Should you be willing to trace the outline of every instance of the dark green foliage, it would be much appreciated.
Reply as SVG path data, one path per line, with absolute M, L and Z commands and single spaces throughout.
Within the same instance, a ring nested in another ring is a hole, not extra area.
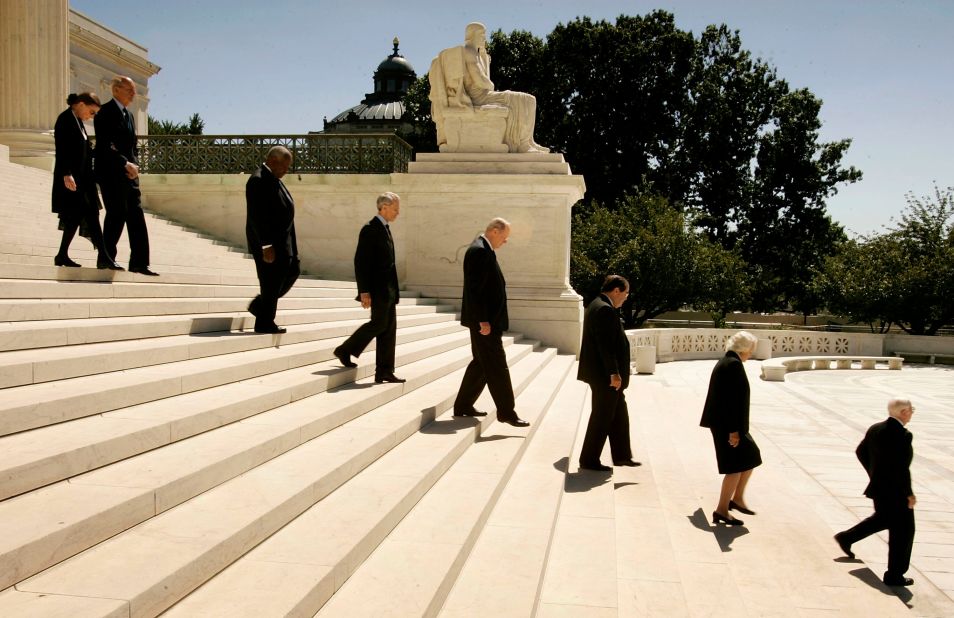
M 194 113 L 186 123 L 178 123 L 167 120 L 160 120 L 156 119 L 151 116 L 148 117 L 148 127 L 150 135 L 203 135 L 204 123 L 198 113 Z
M 792 90 L 770 65 L 745 50 L 738 32 L 725 25 L 711 25 L 698 35 L 677 28 L 673 14 L 659 10 L 643 16 L 620 16 L 613 22 L 582 17 L 556 27 L 544 40 L 524 31 L 493 33 L 488 44 L 495 88 L 529 92 L 537 97 L 536 141 L 564 154 L 574 172 L 585 176 L 588 200 L 613 211 L 631 195 L 656 195 L 685 215 L 687 224 L 704 232 L 709 239 L 742 257 L 752 286 L 745 305 L 723 308 L 812 312 L 820 301 L 812 279 L 845 236 L 826 212 L 826 201 L 841 184 L 860 180 L 860 171 L 840 165 L 851 140 L 819 142 L 821 101 L 806 89 Z M 576 251 L 573 268 L 582 273 L 584 253 Z M 595 209 L 581 209 L 576 225 L 583 224 Z M 683 273 L 669 272 L 670 280 L 680 279 Z
M 414 152 L 437 152 L 436 130 L 431 118 L 431 104 L 428 97 L 429 89 L 428 75 L 426 74 L 414 81 L 410 86 L 403 100 L 405 108 L 405 113 L 402 119 L 410 123 L 412 128 L 406 131 L 398 131 L 398 135 L 412 146 Z
M 630 280 L 632 298 L 622 307 L 627 327 L 637 327 L 647 319 L 690 305 L 724 315 L 727 310 L 745 302 L 746 288 L 744 265 L 737 255 L 708 240 L 705 235 L 688 226 L 684 215 L 670 206 L 663 198 L 652 196 L 634 196 L 621 201 L 612 209 L 592 203 L 574 218 L 571 255 L 571 282 L 587 302 L 596 295 L 606 274 L 621 274 Z
M 907 332 L 918 335 L 934 335 L 941 328 L 954 322 L 954 228 L 954 186 L 942 190 L 935 186 L 934 195 L 917 198 L 912 194 L 907 194 L 907 205 L 899 224 L 883 233 L 844 244 L 837 255 L 827 261 L 817 283 L 819 293 L 829 300 L 830 309 L 859 322 L 867 323 L 882 331 L 894 323 Z

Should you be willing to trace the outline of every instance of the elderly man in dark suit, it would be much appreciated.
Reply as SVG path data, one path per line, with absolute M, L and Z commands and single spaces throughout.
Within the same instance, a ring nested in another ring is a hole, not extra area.
M 112 80 L 111 86 L 113 98 L 101 107 L 94 119 L 95 137 L 95 173 L 101 190 L 106 212 L 103 228 L 104 243 L 111 259 L 115 259 L 119 239 L 125 226 L 129 237 L 130 249 L 129 272 L 152 276 L 158 275 L 149 269 L 150 255 L 148 232 L 142 207 L 139 179 L 138 152 L 134 117 L 129 108 L 136 95 L 136 85 L 129 77 L 118 76 Z
M 580 469 L 607 471 L 612 469 L 600 463 L 600 456 L 607 437 L 610 443 L 612 459 L 615 466 L 637 466 L 642 465 L 632 459 L 628 413 L 624 392 L 630 381 L 630 353 L 629 344 L 617 310 L 629 295 L 629 283 L 623 276 L 609 275 L 601 286 L 601 294 L 591 301 L 585 312 L 577 379 L 590 385 L 591 393 L 591 411 L 579 460 Z
M 497 420 L 518 427 L 527 427 L 530 423 L 519 418 L 515 410 L 515 401 L 510 373 L 502 343 L 502 334 L 509 326 L 507 306 L 506 282 L 497 262 L 495 251 L 508 241 L 511 230 L 510 223 L 501 218 L 495 218 L 487 226 L 484 233 L 477 237 L 466 251 L 463 268 L 464 272 L 461 318 L 461 324 L 469 328 L 473 359 L 467 367 L 453 407 L 455 417 L 486 416 L 485 412 L 477 411 L 473 406 L 486 384 L 495 403 Z
M 400 298 L 393 240 L 389 225 L 400 215 L 400 198 L 397 194 L 386 192 L 378 196 L 376 203 L 378 213 L 360 231 L 354 261 L 356 282 L 362 307 L 371 309 L 370 321 L 362 325 L 344 342 L 334 350 L 334 354 L 345 367 L 356 367 L 350 356 L 359 357 L 372 339 L 376 339 L 376 356 L 375 383 L 402 383 L 407 381 L 395 376 L 396 316 L 396 305 Z
M 247 218 L 246 231 L 249 251 L 253 256 L 260 285 L 260 293 L 251 302 L 248 309 L 256 318 L 254 330 L 259 333 L 281 334 L 287 331 L 274 323 L 278 300 L 290 290 L 300 274 L 300 269 L 294 220 L 295 214 L 293 198 L 281 180 L 288 171 L 293 161 L 292 152 L 281 146 L 274 146 L 267 153 L 266 160 L 250 177 L 246 185 Z
M 912 489 L 910 467 L 913 457 L 912 434 L 905 427 L 915 411 L 909 399 L 894 398 L 888 404 L 889 418 L 870 427 L 856 450 L 856 455 L 869 476 L 869 482 L 863 494 L 874 501 L 875 513 L 848 530 L 835 534 L 835 539 L 848 558 L 855 558 L 850 545 L 885 529 L 889 530 L 889 549 L 887 569 L 882 580 L 888 586 L 911 586 L 914 580 L 904 576 L 909 566 L 915 531 L 914 507 L 917 502 Z

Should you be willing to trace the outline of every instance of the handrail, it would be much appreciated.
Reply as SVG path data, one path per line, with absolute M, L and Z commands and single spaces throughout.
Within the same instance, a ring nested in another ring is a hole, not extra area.
M 225 174 L 248 173 L 254 170 L 262 163 L 269 148 L 278 144 L 287 148 L 293 153 L 292 173 L 352 174 L 381 174 L 406 172 L 413 148 L 394 133 L 375 134 L 234 135 L 144 135 L 138 137 L 140 168 L 141 173 L 164 174 Z

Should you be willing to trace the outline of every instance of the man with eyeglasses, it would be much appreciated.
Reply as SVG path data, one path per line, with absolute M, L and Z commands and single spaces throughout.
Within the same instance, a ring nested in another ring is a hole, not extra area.
M 130 244 L 129 272 L 150 276 L 157 276 L 156 272 L 150 270 L 150 253 L 148 233 L 141 201 L 137 139 L 133 112 L 129 108 L 137 94 L 135 84 L 130 77 L 116 76 L 111 83 L 112 99 L 101 107 L 94 119 L 95 137 L 95 174 L 101 191 L 106 213 L 103 226 L 104 245 L 111 259 L 115 261 L 118 241 L 125 226 Z
M 848 530 L 835 535 L 835 540 L 846 555 L 853 559 L 852 544 L 880 531 L 887 529 L 889 533 L 889 549 L 887 569 L 883 577 L 884 584 L 891 586 L 911 586 L 914 580 L 904 576 L 909 566 L 915 531 L 914 507 L 917 501 L 912 489 L 910 467 L 913 457 L 912 434 L 905 427 L 915 411 L 909 399 L 893 398 L 888 404 L 889 418 L 870 427 L 856 450 L 856 455 L 868 474 L 870 481 L 864 492 L 865 496 L 873 500 L 875 513 Z
M 588 383 L 591 390 L 591 412 L 579 459 L 580 469 L 606 472 L 612 469 L 599 461 L 605 442 L 609 439 L 613 465 L 635 467 L 641 464 L 632 458 L 627 405 L 624 392 L 630 381 L 630 347 L 617 310 L 629 296 L 629 282 L 621 275 L 608 275 L 604 281 L 600 295 L 590 302 L 585 311 L 577 380 Z

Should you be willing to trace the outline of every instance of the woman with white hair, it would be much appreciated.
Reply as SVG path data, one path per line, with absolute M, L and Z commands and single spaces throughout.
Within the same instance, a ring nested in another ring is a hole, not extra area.
M 748 508 L 744 499 L 744 492 L 753 469 L 762 463 L 759 449 L 749 433 L 749 413 L 750 389 L 743 365 L 756 349 L 757 337 L 745 331 L 739 331 L 726 341 L 726 354 L 715 366 L 711 374 L 708 392 L 700 424 L 710 429 L 714 442 L 719 473 L 724 475 L 718 505 L 712 516 L 713 523 L 725 523 L 731 525 L 742 525 L 743 521 L 732 516 L 729 511 L 734 510 L 751 515 L 756 514 Z

